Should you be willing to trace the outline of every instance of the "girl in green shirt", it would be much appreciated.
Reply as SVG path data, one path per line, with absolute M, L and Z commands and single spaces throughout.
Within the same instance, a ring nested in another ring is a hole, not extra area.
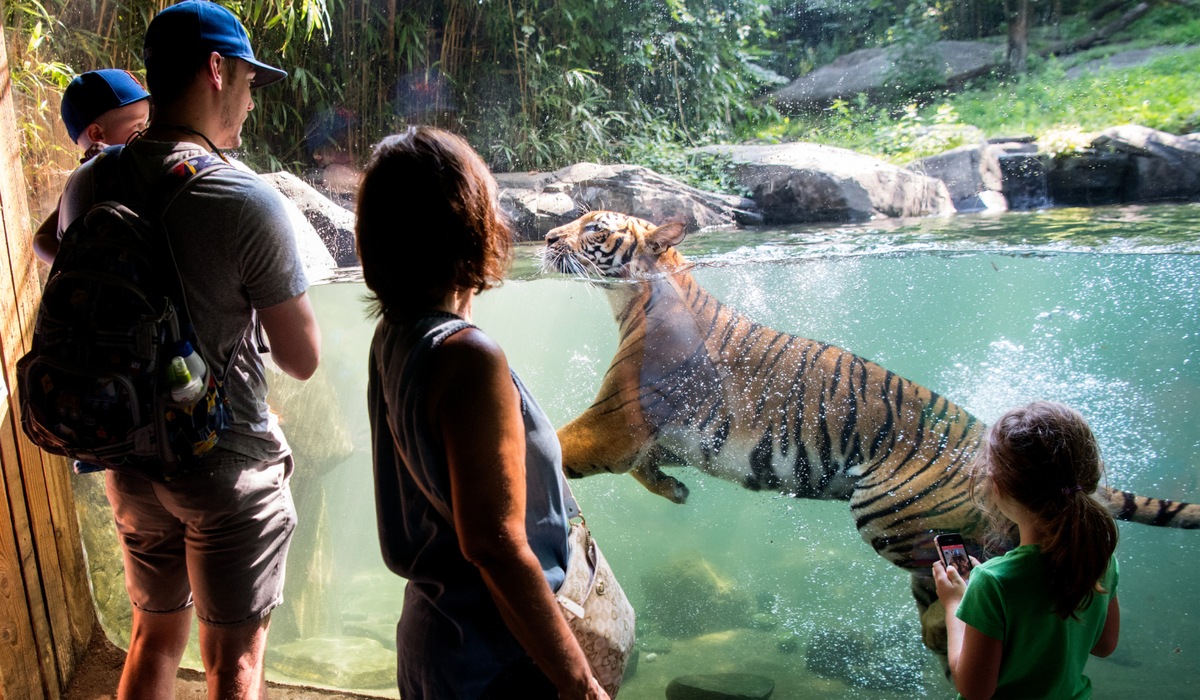
M 1019 539 L 1018 547 L 971 570 L 969 586 L 956 569 L 935 563 L 933 572 L 939 597 L 946 610 L 949 664 L 961 699 L 978 700 L 989 698 L 1057 698 L 1081 700 L 1091 697 L 1091 681 L 1082 673 L 1089 654 L 1104 657 L 1115 651 L 1119 633 L 1118 572 L 1114 554 L 1118 533 L 1108 509 L 1091 498 L 1103 475 L 1098 445 L 1085 419 L 1075 409 L 1053 402 L 1037 402 L 1008 411 L 989 429 L 972 473 L 972 493 L 990 519 L 993 532 L 1001 537 Z

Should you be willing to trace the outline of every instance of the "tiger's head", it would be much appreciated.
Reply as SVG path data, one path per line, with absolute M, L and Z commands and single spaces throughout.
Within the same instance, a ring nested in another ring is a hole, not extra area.
M 670 223 L 658 226 L 642 219 L 610 211 L 591 211 L 574 221 L 547 232 L 541 267 L 545 271 L 556 271 L 588 277 L 633 278 L 653 272 L 662 264 L 680 264 L 683 260 L 671 248 L 681 242 L 687 234 L 682 223 Z

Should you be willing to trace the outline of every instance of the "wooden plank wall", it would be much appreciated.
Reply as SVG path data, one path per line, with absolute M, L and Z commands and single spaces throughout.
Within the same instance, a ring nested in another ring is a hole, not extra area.
M 11 81 L 3 35 L 0 31 L 0 225 L 4 231 L 0 251 L 0 489 L 0 700 L 59 700 L 88 644 L 95 617 L 65 459 L 41 453 L 25 436 L 20 427 L 14 364 L 28 349 L 40 291 L 36 261 L 32 251 L 26 186 L 21 165 Z

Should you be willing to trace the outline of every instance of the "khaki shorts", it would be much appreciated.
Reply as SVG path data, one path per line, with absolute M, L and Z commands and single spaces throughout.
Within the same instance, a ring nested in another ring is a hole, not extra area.
M 293 466 L 291 455 L 274 462 L 265 462 L 217 448 L 204 462 L 211 475 L 163 484 L 139 476 L 106 471 L 106 491 L 112 507 L 124 557 L 126 587 L 132 604 L 147 614 L 170 614 L 195 605 L 197 617 L 204 623 L 217 626 L 235 626 L 258 622 L 282 602 L 286 553 L 297 520 L 288 482 Z

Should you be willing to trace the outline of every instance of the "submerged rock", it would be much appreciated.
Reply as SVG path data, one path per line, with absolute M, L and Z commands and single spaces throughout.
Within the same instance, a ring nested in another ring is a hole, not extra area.
M 725 673 L 723 674 L 704 674 L 683 676 L 673 679 L 666 688 L 666 700 L 766 700 L 773 692 L 775 683 L 772 679 L 756 675 L 740 673 Z
M 111 508 L 105 492 L 105 475 L 101 473 L 76 474 L 72 472 L 70 477 L 72 491 L 96 609 L 100 623 L 109 639 L 122 648 L 128 648 L 132 621 L 132 607 L 126 590 L 122 555 Z
M 801 77 L 770 95 L 782 111 L 813 110 L 822 108 L 836 99 L 849 99 L 861 93 L 872 95 L 885 90 L 894 68 L 897 55 L 894 48 L 869 48 L 855 51 L 839 57 L 832 62 Z M 939 74 L 939 87 L 955 87 L 970 79 L 987 73 L 1003 62 L 1003 48 L 992 43 L 963 41 L 937 41 L 928 47 L 929 66 Z
M 819 676 L 839 679 L 860 687 L 881 690 L 914 690 L 920 685 L 927 656 L 918 639 L 917 631 L 907 624 L 891 626 L 871 636 L 860 629 L 825 629 L 814 634 L 806 651 L 806 668 Z
M 680 556 L 652 570 L 641 578 L 645 602 L 640 612 L 664 636 L 678 639 L 749 626 L 751 608 L 749 595 L 736 587 L 732 581 L 722 576 L 695 551 Z
M 768 613 L 754 613 L 750 619 L 750 626 L 754 629 L 769 631 L 778 626 L 778 619 L 774 614 Z
M 385 569 L 357 573 L 344 583 L 343 604 L 341 615 L 343 633 L 349 636 L 360 636 L 374 639 L 393 652 L 396 647 L 396 627 L 403 608 L 406 581 Z
M 857 221 L 891 217 L 911 217 L 952 214 L 955 210 L 949 191 L 942 181 L 851 150 L 811 143 L 790 143 L 775 145 L 710 146 L 700 150 L 728 155 L 735 162 L 737 182 L 751 191 L 765 222 L 769 224 Z
M 312 638 L 280 645 L 269 645 L 266 654 L 266 664 L 277 672 L 298 680 L 346 688 L 381 688 L 396 685 L 396 656 L 375 640 L 351 637 Z
M 672 221 L 683 222 L 691 231 L 708 227 L 761 222 L 754 211 L 755 203 L 742 197 L 703 191 L 644 167 L 635 165 L 601 165 L 584 162 L 549 173 L 503 173 L 494 175 L 500 187 L 500 202 L 520 240 L 540 240 L 551 229 L 573 220 L 589 210 L 612 210 L 660 224 Z

